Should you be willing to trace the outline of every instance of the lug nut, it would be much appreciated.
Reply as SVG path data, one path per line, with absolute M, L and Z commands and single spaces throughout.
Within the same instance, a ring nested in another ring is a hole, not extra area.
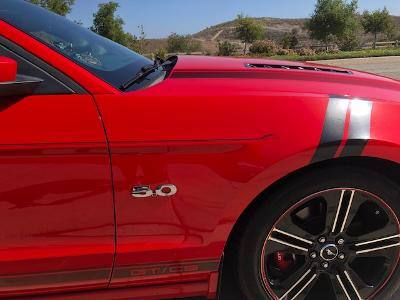
M 325 243 L 326 242 L 326 238 L 324 237 L 320 237 L 319 240 L 320 243 Z
M 340 260 L 344 260 L 345 259 L 345 255 L 342 253 L 341 252 L 338 256 L 338 257 Z
M 326 269 L 327 267 L 328 269 L 329 265 L 327 262 L 323 262 L 325 263 L 322 263 L 322 267 Z
M 343 245 L 345 241 L 343 240 L 345 239 L 340 239 L 336 242 L 340 245 Z
M 314 259 L 318 256 L 317 255 L 315 252 L 312 252 L 310 255 L 311 258 Z

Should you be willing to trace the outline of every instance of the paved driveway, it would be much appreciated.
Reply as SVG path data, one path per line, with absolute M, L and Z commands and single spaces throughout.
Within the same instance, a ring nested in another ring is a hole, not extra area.
M 387 57 L 365 58 L 347 59 L 335 60 L 330 60 L 318 61 L 318 63 L 335 66 L 348 68 L 374 73 L 385 76 L 400 80 L 400 56 L 395 56 L 391 57 Z

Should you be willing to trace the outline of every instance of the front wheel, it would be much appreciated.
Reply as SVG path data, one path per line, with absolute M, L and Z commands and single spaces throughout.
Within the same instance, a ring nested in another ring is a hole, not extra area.
M 399 263 L 400 253 L 400 226 L 398 218 L 400 214 L 400 189 L 397 184 L 377 173 L 353 167 L 338 167 L 315 172 L 292 182 L 266 199 L 245 228 L 237 248 L 237 277 L 242 290 L 248 299 L 305 299 L 309 300 L 362 299 L 389 299 L 396 290 L 400 277 Z

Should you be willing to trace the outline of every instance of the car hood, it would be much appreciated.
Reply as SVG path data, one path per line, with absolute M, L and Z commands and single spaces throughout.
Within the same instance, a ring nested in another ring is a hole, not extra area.
M 362 78 L 377 79 L 386 81 L 397 82 L 396 80 L 364 72 L 309 62 L 304 62 L 262 59 L 246 58 L 212 57 L 213 56 L 179 56 L 177 64 L 174 71 L 179 73 L 190 72 L 246 72 L 249 74 L 256 72 L 262 72 L 269 73 L 273 70 L 275 71 L 279 70 L 284 72 L 284 74 L 302 74 L 303 71 L 316 76 L 340 75 L 340 74 L 345 76 L 341 77 L 347 80 L 350 74 L 352 78 Z
M 359 97 L 389 100 L 397 102 L 400 97 L 400 82 L 396 80 L 368 73 L 347 69 L 306 62 L 300 62 L 260 59 L 244 58 L 211 57 L 206 56 L 179 56 L 176 66 L 171 74 L 171 78 L 204 79 L 208 80 L 215 79 L 231 79 L 234 81 L 237 79 L 253 79 L 258 81 L 263 78 L 274 84 L 262 84 L 267 89 L 273 91 L 282 90 L 295 92 L 332 94 L 337 95 L 350 95 Z M 245 80 L 240 82 L 244 84 Z

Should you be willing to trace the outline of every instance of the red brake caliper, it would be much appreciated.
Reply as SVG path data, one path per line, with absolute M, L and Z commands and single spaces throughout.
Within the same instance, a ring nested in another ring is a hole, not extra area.
M 281 251 L 277 251 L 274 255 L 275 263 L 279 270 L 284 272 L 293 266 L 295 262 L 295 257 L 290 253 L 285 252 Z

